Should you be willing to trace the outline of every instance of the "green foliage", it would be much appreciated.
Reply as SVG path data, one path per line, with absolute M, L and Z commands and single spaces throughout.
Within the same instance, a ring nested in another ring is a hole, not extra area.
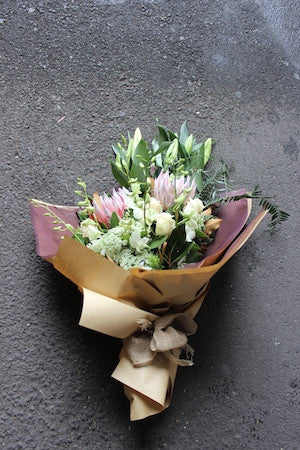
M 87 190 L 86 184 L 81 178 L 77 178 L 77 184 L 79 188 L 78 190 L 75 190 L 75 194 L 79 195 L 83 200 L 78 201 L 78 205 L 81 209 L 82 208 L 80 212 L 82 216 L 87 216 L 84 218 L 87 218 L 89 213 L 92 213 L 94 210 L 92 203 L 92 197 L 89 196 Z
M 110 219 L 110 223 L 109 228 L 113 228 L 117 226 L 119 223 L 119 219 L 116 213 L 117 212 L 113 212 Z
M 174 229 L 172 233 L 167 240 L 167 244 L 164 251 L 164 263 L 165 267 L 169 269 L 176 268 L 177 264 L 184 260 L 189 253 L 190 253 L 193 248 L 195 244 L 194 242 L 186 242 L 186 238 L 185 227 L 183 223 Z
M 154 238 L 149 245 L 150 250 L 151 249 L 155 249 L 158 248 L 167 240 L 167 236 L 163 236 L 162 238 Z
M 117 182 L 121 185 L 130 189 L 133 182 L 140 184 L 140 190 L 144 198 L 150 190 L 150 186 L 147 180 L 150 175 L 150 166 L 152 170 L 152 176 L 157 177 L 161 171 L 168 171 L 176 177 L 184 175 L 189 176 L 195 181 L 198 194 L 207 207 L 213 205 L 223 204 L 230 201 L 245 197 L 259 199 L 259 204 L 269 211 L 271 218 L 270 229 L 288 218 L 289 214 L 279 209 L 271 203 L 268 197 L 264 197 L 257 189 L 242 196 L 227 198 L 231 189 L 230 182 L 230 176 L 234 169 L 220 160 L 217 169 L 212 173 L 206 170 L 206 166 L 210 159 L 213 145 L 216 141 L 209 137 L 205 141 L 198 143 L 193 135 L 189 133 L 185 121 L 181 126 L 179 136 L 162 125 L 156 119 L 157 129 L 157 135 L 153 138 L 151 147 L 149 147 L 137 127 L 133 139 L 128 134 L 128 141 L 122 136 L 122 143 L 113 146 L 116 160 L 111 160 L 112 172 Z
M 280 224 L 284 221 L 287 220 L 290 215 L 286 212 L 277 208 L 279 207 L 270 201 L 270 197 L 267 197 L 263 196 L 261 190 L 260 190 L 258 185 L 256 185 L 253 190 L 249 193 L 249 198 L 256 199 L 260 200 L 259 201 L 259 205 L 261 206 L 268 211 L 271 216 L 271 220 L 269 224 L 268 225 L 269 231 L 273 231 L 276 226 L 276 225 Z
M 123 171 L 122 168 L 118 168 L 117 164 L 112 160 L 110 160 L 111 165 L 112 173 L 116 181 L 122 186 L 126 188 L 129 188 L 129 181 L 128 174 Z

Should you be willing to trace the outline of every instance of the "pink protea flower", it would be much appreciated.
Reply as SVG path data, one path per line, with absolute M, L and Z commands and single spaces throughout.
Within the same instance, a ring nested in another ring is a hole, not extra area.
M 98 221 L 108 226 L 109 225 L 111 216 L 114 211 L 120 219 L 123 217 L 126 206 L 126 194 L 125 189 L 119 189 L 117 192 L 114 188 L 112 194 L 113 195 L 109 196 L 105 193 L 100 197 L 98 193 L 94 193 L 93 200 L 93 205 L 95 209 L 95 214 Z
M 196 189 L 196 185 L 194 180 L 191 181 L 190 177 L 185 178 L 184 176 L 174 179 L 170 181 L 169 171 L 165 172 L 161 172 L 158 177 L 154 181 L 154 185 L 153 194 L 156 199 L 159 200 L 164 210 L 166 210 L 174 204 L 174 200 L 180 196 L 187 189 L 191 189 L 191 191 L 187 193 L 186 192 L 185 203 L 190 199 L 192 199 L 195 195 Z

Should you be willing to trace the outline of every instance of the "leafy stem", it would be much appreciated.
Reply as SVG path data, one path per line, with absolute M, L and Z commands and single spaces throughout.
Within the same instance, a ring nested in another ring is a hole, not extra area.
M 45 202 L 33 199 L 30 199 L 30 203 L 35 207 L 40 207 L 44 208 L 47 212 L 46 211 L 44 215 L 49 217 L 53 220 L 53 224 L 61 224 L 53 228 L 54 230 L 59 231 L 69 231 L 74 234 L 76 230 L 75 229 L 71 224 L 67 223 L 53 211 L 50 207 L 50 205 Z M 63 226 L 64 228 L 61 227 Z
M 205 209 L 211 206 L 219 206 L 224 205 L 232 201 L 237 201 L 243 198 L 255 199 L 259 200 L 259 205 L 269 212 L 271 216 L 271 221 L 268 225 L 268 228 L 271 232 L 278 225 L 284 221 L 287 220 L 290 215 L 286 212 L 279 209 L 277 205 L 273 204 L 270 200 L 270 197 L 263 196 L 261 191 L 257 184 L 252 191 L 243 194 L 230 196 L 225 196 L 217 198 L 205 205 Z

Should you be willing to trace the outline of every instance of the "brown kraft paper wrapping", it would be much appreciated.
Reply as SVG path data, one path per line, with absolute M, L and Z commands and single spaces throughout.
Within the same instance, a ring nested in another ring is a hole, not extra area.
M 75 241 L 69 236 L 65 236 L 60 245 L 52 230 L 53 226 L 48 218 L 44 219 L 41 208 L 32 208 L 32 219 L 37 240 L 37 253 L 52 263 L 54 267 L 79 287 L 83 294 L 83 306 L 80 322 L 81 326 L 119 338 L 124 339 L 139 330 L 138 319 L 156 320 L 159 316 L 176 312 L 183 312 L 192 318 L 196 315 L 207 293 L 210 279 L 244 244 L 267 213 L 263 209 L 250 224 L 240 233 L 250 213 L 251 201 L 243 199 L 220 208 L 220 215 L 223 221 L 215 240 L 208 248 L 207 256 L 199 263 L 179 270 L 160 270 L 146 271 L 138 268 L 127 271 L 105 258 L 97 254 Z M 125 393 L 130 402 L 130 420 L 138 420 L 159 413 L 170 405 L 178 365 L 165 357 L 163 353 L 158 353 L 152 363 L 144 367 L 134 367 L 123 348 L 120 357 L 120 362 L 111 376 L 123 384 Z M 68 214 L 74 226 L 76 226 L 76 208 L 50 205 L 59 214 Z
M 103 257 L 86 248 L 69 237 L 64 238 L 54 259 L 54 267 L 82 289 L 84 294 L 84 301 L 80 325 L 116 337 L 123 339 L 138 330 L 137 319 L 145 318 L 152 321 L 160 315 L 172 312 L 184 312 L 192 317 L 196 315 L 206 295 L 209 281 L 213 276 L 244 244 L 264 217 L 268 211 L 262 210 L 258 215 L 234 241 L 225 252 L 219 261 L 207 266 L 177 270 L 159 270 L 147 271 L 139 269 L 134 269 L 127 271 Z M 158 413 L 169 406 L 174 386 L 177 368 L 176 364 L 165 358 L 163 353 L 159 354 L 149 366 L 135 368 L 123 350 L 120 356 L 120 361 L 112 376 L 123 384 L 125 393 L 130 401 L 131 412 L 130 416 L 131 420 L 139 420 L 151 415 Z

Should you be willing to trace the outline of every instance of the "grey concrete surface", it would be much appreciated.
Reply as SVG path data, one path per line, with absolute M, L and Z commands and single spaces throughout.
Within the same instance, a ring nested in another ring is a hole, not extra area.
M 186 1 L 148 0 L 21 0 L 0 1 L 1 133 L 1 372 L 0 445 L 5 449 L 217 449 L 299 449 L 297 392 L 299 387 L 299 329 L 297 325 L 299 214 L 298 154 L 299 150 L 299 2 L 272 0 L 192 0 Z M 129 423 L 128 404 L 120 385 L 109 377 L 118 360 L 119 341 L 78 327 L 81 298 L 76 288 L 36 255 L 27 199 L 33 197 L 59 204 L 75 204 L 75 180 L 78 175 L 86 180 L 91 191 L 110 189 L 113 185 L 107 161 L 112 141 L 139 125 L 148 139 L 154 133 L 154 116 L 175 130 L 185 119 L 196 137 L 216 137 L 215 155 L 236 164 L 236 187 L 252 187 L 256 182 L 292 215 L 290 220 L 271 237 L 262 224 L 247 244 L 215 278 L 210 292 L 198 316 L 199 333 L 190 340 L 196 351 L 195 367 L 179 369 L 172 406 L 162 414 L 139 423 Z

